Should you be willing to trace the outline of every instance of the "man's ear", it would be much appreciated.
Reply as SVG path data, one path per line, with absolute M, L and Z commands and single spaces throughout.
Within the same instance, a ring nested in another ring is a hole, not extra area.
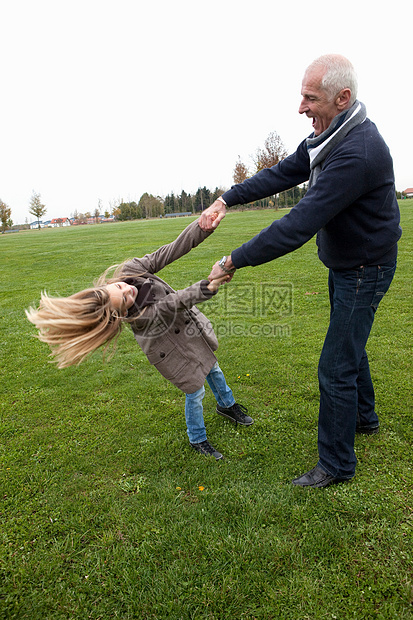
M 337 96 L 335 102 L 337 107 L 341 112 L 349 107 L 349 103 L 351 98 L 351 90 L 348 88 L 346 88 L 341 90 Z

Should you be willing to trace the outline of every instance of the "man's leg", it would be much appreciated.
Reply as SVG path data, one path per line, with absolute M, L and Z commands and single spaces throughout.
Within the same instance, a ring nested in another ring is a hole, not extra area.
M 375 312 L 379 303 L 388 289 L 394 274 L 396 263 L 392 265 L 362 267 L 356 270 L 336 271 L 330 270 L 329 283 L 331 309 L 330 323 L 319 362 L 320 405 L 318 446 L 319 450 L 319 463 L 313 470 L 294 480 L 294 484 L 302 486 L 323 486 L 353 477 L 355 472 L 356 458 L 354 451 L 354 439 L 356 427 L 358 404 L 371 408 L 372 402 L 374 407 L 374 395 L 365 347 L 373 323 Z
M 356 458 L 354 451 L 354 442 L 358 402 L 357 385 L 360 365 L 374 318 L 374 309 L 368 304 L 360 303 L 359 291 L 360 281 L 360 273 L 355 270 L 342 272 L 330 271 L 329 284 L 332 300 L 330 322 L 320 358 L 318 369 L 320 396 L 318 436 L 319 465 L 334 478 L 347 479 L 355 476 Z
M 371 434 L 378 431 L 379 425 L 379 421 L 375 409 L 375 396 L 374 389 L 371 377 L 368 359 L 366 351 L 364 351 L 360 365 L 357 381 L 357 417 L 356 432 Z

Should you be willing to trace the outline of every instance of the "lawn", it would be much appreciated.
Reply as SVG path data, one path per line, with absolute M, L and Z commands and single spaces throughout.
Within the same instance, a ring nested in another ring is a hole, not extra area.
M 24 308 L 37 304 L 41 290 L 65 296 L 87 286 L 108 266 L 131 256 L 140 256 L 174 239 L 190 220 L 182 218 L 0 234 L 0 362 L 2 371 L 0 469 L 0 618 L 40 620 L 180 619 L 242 620 L 411 619 L 413 611 L 413 515 L 411 356 L 413 199 L 401 203 L 403 234 L 396 277 L 377 314 L 368 346 L 381 429 L 378 436 L 356 436 L 357 476 L 349 483 L 319 490 L 295 488 L 290 480 L 314 466 L 317 460 L 317 425 L 318 403 L 317 363 L 328 321 L 327 269 L 318 261 L 314 239 L 291 255 L 259 267 L 242 269 L 202 310 L 210 317 L 220 338 L 219 362 L 238 401 L 246 406 L 256 422 L 249 428 L 238 428 L 217 415 L 210 390 L 204 400 L 208 439 L 226 458 L 220 462 L 202 457 L 189 448 L 185 430 L 183 394 L 154 371 L 127 329 L 121 335 L 115 355 L 105 362 L 99 351 L 81 366 L 58 371 L 49 360 L 47 347 L 33 337 L 34 329 L 24 316 Z M 229 213 L 216 232 L 199 247 L 163 271 L 163 277 L 177 289 L 206 276 L 214 262 L 284 213 L 267 210 Z

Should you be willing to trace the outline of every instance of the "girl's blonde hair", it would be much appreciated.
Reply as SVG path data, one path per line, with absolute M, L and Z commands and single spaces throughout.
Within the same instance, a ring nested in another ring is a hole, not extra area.
M 104 353 L 113 339 L 115 344 L 125 322 L 124 309 L 115 310 L 111 307 L 109 295 L 106 289 L 106 284 L 120 280 L 121 266 L 113 266 L 105 271 L 98 279 L 95 287 L 83 290 L 68 297 L 51 297 L 45 291 L 41 295 L 40 303 L 37 309 L 31 307 L 25 312 L 29 321 L 34 324 L 39 331 L 38 338 L 49 345 L 52 351 L 51 355 L 57 363 L 59 369 L 74 365 L 79 365 L 88 355 L 104 344 Z M 113 276 L 109 278 L 109 272 L 115 270 Z

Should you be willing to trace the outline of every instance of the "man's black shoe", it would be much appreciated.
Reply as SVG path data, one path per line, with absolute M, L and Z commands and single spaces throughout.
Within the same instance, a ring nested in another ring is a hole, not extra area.
M 332 476 L 326 472 L 318 465 L 305 474 L 293 480 L 292 483 L 295 485 L 303 487 L 320 488 L 326 487 L 332 484 L 340 483 L 345 481 L 347 479 L 340 478 L 336 478 Z
M 369 435 L 377 434 L 379 431 L 379 425 L 373 426 L 369 426 L 357 425 L 356 428 L 356 433 L 362 434 Z
M 254 420 L 250 416 L 246 415 L 248 409 L 242 405 L 236 403 L 228 408 L 224 408 L 217 405 L 216 410 L 217 413 L 229 419 L 235 423 L 247 426 L 253 424 Z
M 191 446 L 198 452 L 206 456 L 214 456 L 216 460 L 224 459 L 221 453 L 214 449 L 212 445 L 206 440 L 199 443 L 190 443 Z

